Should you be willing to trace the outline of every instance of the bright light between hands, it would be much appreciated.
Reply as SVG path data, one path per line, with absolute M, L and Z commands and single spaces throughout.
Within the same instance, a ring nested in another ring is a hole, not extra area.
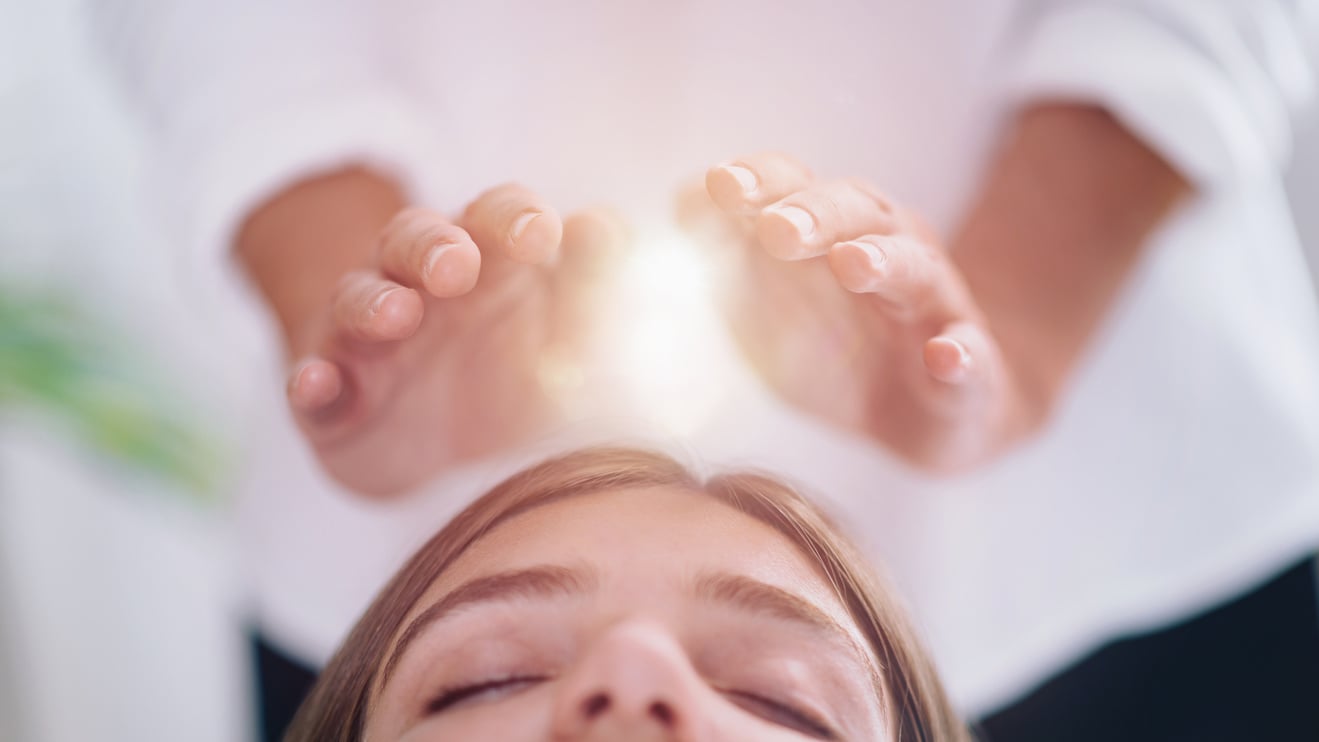
M 700 305 L 710 303 L 712 264 L 707 255 L 692 241 L 679 234 L 669 234 L 640 243 L 625 262 L 620 285 L 631 293 L 643 294 L 654 300 L 672 300 L 682 311 L 696 311 Z
M 708 249 L 679 233 L 659 233 L 641 241 L 624 265 L 618 288 L 625 293 L 622 316 L 625 326 L 619 336 L 615 360 L 618 375 L 636 410 L 670 433 L 686 435 L 695 432 L 714 412 L 724 392 L 720 361 L 724 356 L 722 317 L 714 303 L 713 266 Z
M 647 231 L 620 261 L 615 274 L 605 279 L 609 282 L 600 311 L 598 333 L 581 385 L 584 398 L 575 405 L 593 414 L 637 416 L 669 435 L 689 435 L 700 429 L 727 395 L 729 349 L 722 317 L 715 304 L 714 266 L 707 249 L 677 231 Z

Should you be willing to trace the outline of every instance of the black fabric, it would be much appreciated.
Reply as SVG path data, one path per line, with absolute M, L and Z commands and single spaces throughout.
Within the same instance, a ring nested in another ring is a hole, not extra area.
M 316 676 L 315 670 L 293 659 L 265 641 L 260 635 L 253 633 L 250 638 L 254 656 L 258 688 L 258 710 L 261 739 L 265 742 L 277 742 L 281 740 L 297 709 L 313 684 Z
M 1067 741 L 1072 742 L 1157 742 L 1319 741 L 1319 606 L 1313 562 L 1307 560 L 1239 599 L 1168 629 L 1114 642 L 1044 684 L 1021 701 L 988 717 L 980 726 L 981 738 L 991 742 Z

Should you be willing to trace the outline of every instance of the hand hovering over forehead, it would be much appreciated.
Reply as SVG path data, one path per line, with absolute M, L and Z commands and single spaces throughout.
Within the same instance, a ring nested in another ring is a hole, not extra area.
M 535 193 L 518 185 L 503 185 L 480 194 L 456 219 L 426 208 L 406 208 L 394 187 L 370 174 L 354 172 L 306 183 L 267 205 L 250 220 L 238 245 L 240 256 L 278 314 L 292 363 L 286 394 L 298 425 L 327 471 L 349 488 L 367 494 L 390 494 L 414 487 L 452 464 L 488 455 L 512 445 L 553 420 L 557 406 L 543 380 L 546 363 L 570 363 L 579 349 L 598 266 L 623 244 L 625 230 L 613 216 L 602 211 L 578 213 L 564 219 Z
M 864 180 L 819 180 L 800 162 L 773 152 L 736 159 L 708 171 L 704 187 L 685 194 L 679 217 L 709 241 L 728 266 L 725 298 L 732 329 L 751 363 L 775 391 L 804 410 L 870 436 L 915 465 L 932 470 L 957 470 L 986 462 L 1044 425 L 1096 328 L 1104 321 L 1149 237 L 1191 191 L 1183 177 L 1103 109 L 1081 105 L 1043 103 L 1023 110 L 1009 130 L 949 251 L 920 219 Z
M 935 236 L 918 218 L 860 179 L 821 180 L 796 160 L 780 153 L 762 153 L 736 159 L 708 171 L 703 194 L 690 194 L 680 216 L 715 245 L 727 262 L 726 309 L 734 334 L 753 368 L 786 400 L 833 423 L 871 435 L 905 458 L 928 469 L 956 468 L 976 461 L 1021 425 L 1020 396 L 1015 379 L 964 280 Z

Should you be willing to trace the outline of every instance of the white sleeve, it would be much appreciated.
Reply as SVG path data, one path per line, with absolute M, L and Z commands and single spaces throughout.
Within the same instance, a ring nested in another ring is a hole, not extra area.
M 1298 120 L 1313 104 L 1319 55 L 1319 3 L 1314 0 L 1044 0 L 1023 11 L 1022 35 L 1015 38 L 1007 79 L 1008 93 L 1019 103 L 1029 99 L 1077 100 L 1102 105 L 1201 188 L 1219 188 L 1260 177 L 1277 178 L 1290 160 Z
M 175 236 L 190 256 L 190 271 L 203 285 L 234 271 L 229 259 L 233 238 L 248 211 L 295 181 L 349 164 L 367 165 L 394 177 L 407 189 L 416 191 L 416 173 L 434 165 L 433 139 L 405 91 L 397 88 L 379 23 L 370 3 L 338 0 L 207 0 L 88 2 L 85 9 L 90 31 L 143 125 L 146 146 Z

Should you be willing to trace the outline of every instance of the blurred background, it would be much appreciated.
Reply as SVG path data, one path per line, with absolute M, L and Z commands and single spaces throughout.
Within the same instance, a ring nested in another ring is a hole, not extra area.
M 225 469 L 243 397 L 226 343 L 184 301 L 162 237 L 142 213 L 150 186 L 143 181 L 141 145 L 100 66 L 90 56 L 75 2 L 0 3 L 0 740 L 236 740 L 249 738 L 246 653 L 230 586 L 233 551 L 226 527 Z
M 85 40 L 76 2 L 0 3 L 0 740 L 239 740 L 251 736 L 247 646 L 241 631 L 234 579 L 235 546 L 227 527 L 226 483 L 241 475 L 229 462 L 242 460 L 238 430 L 252 379 L 230 337 L 216 337 L 215 322 L 196 315 L 195 302 L 185 302 L 162 230 L 144 216 L 152 189 L 142 164 L 142 142 Z M 1313 274 L 1319 275 L 1319 138 L 1318 129 L 1306 135 L 1288 185 Z

